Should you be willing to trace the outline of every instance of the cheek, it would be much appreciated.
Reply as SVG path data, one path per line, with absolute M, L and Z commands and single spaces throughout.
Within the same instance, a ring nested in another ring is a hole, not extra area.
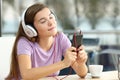
M 57 25 L 57 21 L 55 19 L 54 24 Z
M 40 25 L 36 25 L 35 27 L 39 35 L 40 34 L 44 34 L 46 31 L 45 26 L 44 28 L 42 24 L 42 26 Z
M 46 33 L 46 28 L 44 27 L 45 28 L 41 27 L 40 27 L 36 30 L 38 30 L 38 33 L 42 34 Z

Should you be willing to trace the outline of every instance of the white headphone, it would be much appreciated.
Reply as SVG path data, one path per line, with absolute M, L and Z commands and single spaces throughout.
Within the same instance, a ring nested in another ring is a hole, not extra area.
M 28 25 L 25 24 L 25 20 L 24 17 L 25 19 L 25 14 L 27 10 L 27 9 L 23 12 L 22 19 L 22 26 L 25 33 L 28 37 L 33 37 L 37 36 L 37 32 L 36 31 L 32 26 Z

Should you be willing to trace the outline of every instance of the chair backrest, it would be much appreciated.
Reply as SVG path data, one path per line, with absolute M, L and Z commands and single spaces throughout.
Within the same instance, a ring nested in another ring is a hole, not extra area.
M 83 38 L 83 44 L 87 46 L 98 46 L 100 41 L 99 42 L 99 38 Z
M 15 38 L 16 37 L 11 36 L 13 37 L 0 37 L 0 80 L 4 80 L 4 79 L 7 75 L 9 71 L 10 67 L 10 59 L 13 45 Z
M 115 70 L 119 69 L 118 68 L 118 55 L 120 55 L 120 50 L 118 49 L 111 48 L 103 50 L 102 50 L 99 54 L 105 55 L 103 54 L 109 54 L 110 56 L 110 60 L 108 60 L 113 62 L 113 64 L 114 68 L 115 66 Z

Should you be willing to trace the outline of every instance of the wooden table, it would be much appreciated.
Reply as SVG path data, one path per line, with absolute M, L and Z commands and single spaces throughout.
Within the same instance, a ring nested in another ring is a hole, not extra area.
M 92 78 L 90 73 L 88 73 L 86 77 L 83 79 L 81 79 L 78 75 L 74 74 L 75 75 L 70 75 L 63 79 L 64 80 L 119 80 L 118 77 L 118 72 L 116 71 L 105 71 L 107 72 L 102 72 L 102 74 L 100 78 Z M 40 79 L 39 80 L 59 80 L 65 76 L 57 76 L 55 77 L 48 77 Z M 58 79 L 56 79 L 56 78 L 57 78 Z

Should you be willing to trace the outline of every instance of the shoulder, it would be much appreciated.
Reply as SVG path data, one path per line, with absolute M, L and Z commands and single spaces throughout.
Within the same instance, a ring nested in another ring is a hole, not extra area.
M 33 53 L 33 49 L 34 47 L 33 42 L 29 41 L 28 39 L 24 37 L 20 37 L 19 41 L 18 39 L 17 48 L 17 53 L 18 55 L 22 54 L 26 54 L 31 55 L 32 51 Z
M 68 37 L 65 33 L 61 32 L 58 32 L 57 37 L 56 37 L 58 41 L 62 43 L 66 42 L 70 42 L 69 38 Z
M 23 37 L 20 37 L 18 41 L 18 43 L 21 42 L 30 42 L 27 38 Z
M 28 39 L 24 37 L 20 37 L 19 40 L 20 41 L 28 41 Z
M 66 36 L 63 32 L 58 32 L 57 35 L 57 37 L 61 39 L 66 38 L 67 38 L 67 34 Z
M 24 37 L 20 37 L 18 41 L 18 44 L 27 45 L 32 45 L 34 43 L 28 40 L 28 39 Z

